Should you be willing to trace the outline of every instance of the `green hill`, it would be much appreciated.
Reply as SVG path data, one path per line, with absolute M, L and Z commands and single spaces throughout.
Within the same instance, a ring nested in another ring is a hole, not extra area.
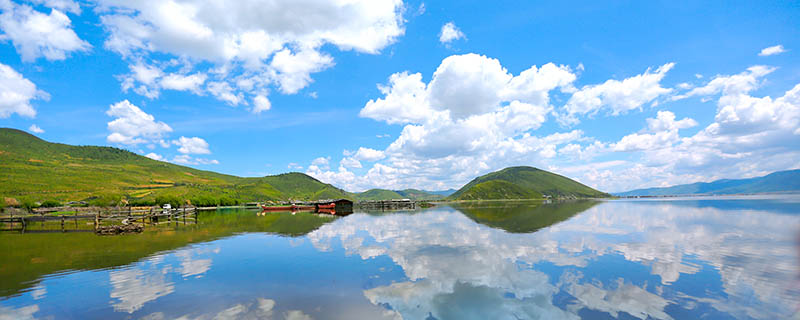
M 437 194 L 432 193 L 428 191 L 421 190 L 415 189 L 405 189 L 395 191 L 400 194 L 404 198 L 415 200 L 437 200 L 445 198 L 445 196 Z
M 371 189 L 364 192 L 358 193 L 355 194 L 355 198 L 360 201 L 378 200 L 382 200 L 401 199 L 405 197 L 396 192 L 391 190 L 381 189 Z
M 170 202 L 190 200 L 194 204 L 203 205 L 207 204 L 289 199 L 306 200 L 337 198 L 352 198 L 351 194 L 302 173 L 289 173 L 272 176 L 247 178 L 210 172 L 150 159 L 125 150 L 111 147 L 77 146 L 47 142 L 20 130 L 0 128 L 0 197 L 8 197 L 23 201 L 85 201 L 99 205 L 109 205 L 125 199 L 133 203 L 149 203 L 169 198 Z
M 511 167 L 476 178 L 450 196 L 454 200 L 483 200 L 506 199 L 534 199 L 546 197 L 561 198 L 585 198 L 608 197 L 608 194 L 598 191 L 566 177 L 532 167 L 522 166 L 518 167 Z

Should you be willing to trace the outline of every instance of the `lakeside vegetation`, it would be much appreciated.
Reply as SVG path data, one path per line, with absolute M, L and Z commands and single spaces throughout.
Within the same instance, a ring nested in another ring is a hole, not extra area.
M 253 201 L 278 201 L 290 199 L 304 200 L 352 198 L 352 194 L 301 173 L 291 173 L 262 177 L 239 177 L 201 170 L 150 159 L 125 150 L 111 147 L 75 146 L 47 142 L 22 131 L 0 128 L 0 196 L 4 197 L 3 205 L 29 207 L 35 203 L 55 205 L 75 201 L 84 201 L 87 205 L 102 206 L 116 205 L 121 201 L 134 205 L 147 205 L 168 203 L 183 204 L 187 201 L 199 206 L 228 205 Z

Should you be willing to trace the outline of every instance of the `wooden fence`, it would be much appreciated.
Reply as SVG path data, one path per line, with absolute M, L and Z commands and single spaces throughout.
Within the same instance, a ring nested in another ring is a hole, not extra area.
M 140 223 L 142 226 L 168 224 L 190 224 L 197 223 L 197 207 L 185 207 L 166 210 L 156 207 L 141 207 L 135 208 L 125 207 L 123 208 L 97 208 L 93 211 L 76 208 L 62 209 L 62 211 L 68 210 L 74 213 L 52 214 L 59 211 L 41 211 L 36 214 L 14 215 L 12 211 L 10 215 L 0 217 L 0 231 L 39 232 L 93 232 L 105 225 Z M 52 222 L 60 223 L 60 229 L 41 230 L 31 230 L 30 226 L 36 223 L 41 223 L 42 229 L 47 225 L 52 226 Z M 91 223 L 92 229 L 80 228 Z

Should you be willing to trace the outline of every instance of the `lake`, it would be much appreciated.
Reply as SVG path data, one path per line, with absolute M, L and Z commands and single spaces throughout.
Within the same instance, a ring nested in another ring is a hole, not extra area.
M 307 214 L 271 213 L 261 216 L 255 211 L 229 210 L 201 213 L 198 224 L 148 228 L 144 234 L 100 237 L 90 233 L 0 233 L 0 319 L 176 319 L 634 319 L 784 319 L 797 317 L 800 298 L 798 239 L 800 232 L 800 195 L 589 201 L 543 204 L 539 202 L 487 202 L 441 206 L 414 212 L 360 212 L 337 218 Z

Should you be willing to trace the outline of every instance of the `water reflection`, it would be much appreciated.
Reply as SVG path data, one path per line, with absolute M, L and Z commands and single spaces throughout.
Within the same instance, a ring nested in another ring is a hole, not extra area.
M 366 290 L 365 295 L 373 303 L 387 306 L 409 318 L 466 318 L 470 316 L 453 314 L 452 306 L 479 308 L 470 312 L 475 318 L 520 317 L 570 318 L 600 312 L 615 317 L 622 313 L 639 318 L 663 319 L 727 315 L 742 318 L 772 319 L 790 317 L 800 294 L 792 284 L 798 271 L 794 235 L 799 225 L 797 215 L 778 214 L 753 208 L 734 211 L 665 202 L 610 202 L 593 207 L 567 221 L 530 234 L 511 234 L 504 230 L 519 231 L 506 221 L 522 220 L 525 210 L 504 208 L 498 211 L 511 212 L 512 219 L 495 219 L 491 213 L 470 209 L 461 209 L 465 215 L 453 210 L 442 209 L 416 215 L 396 215 L 380 217 L 360 216 L 325 226 L 309 235 L 314 244 L 324 249 L 333 240 L 341 241 L 346 250 L 368 259 L 379 253 L 387 255 L 404 270 L 409 280 Z M 476 225 L 473 220 L 492 227 Z M 542 206 L 529 211 L 535 213 Z
M 201 229 L 176 237 L 185 243 L 204 241 L 109 269 L 52 275 L 39 279 L 27 292 L 0 300 L 0 319 L 49 317 L 161 319 L 575 319 L 616 318 L 639 319 L 734 318 L 772 319 L 796 317 L 798 262 L 796 238 L 800 225 L 800 197 L 775 199 L 713 200 L 628 201 L 555 203 L 482 203 L 470 206 L 442 207 L 419 212 L 374 215 L 359 213 L 335 220 L 310 216 L 240 214 L 213 216 L 213 228 Z M 75 289 L 82 295 L 81 301 L 74 301 Z M 38 253 L 43 257 L 58 257 L 54 254 Z

